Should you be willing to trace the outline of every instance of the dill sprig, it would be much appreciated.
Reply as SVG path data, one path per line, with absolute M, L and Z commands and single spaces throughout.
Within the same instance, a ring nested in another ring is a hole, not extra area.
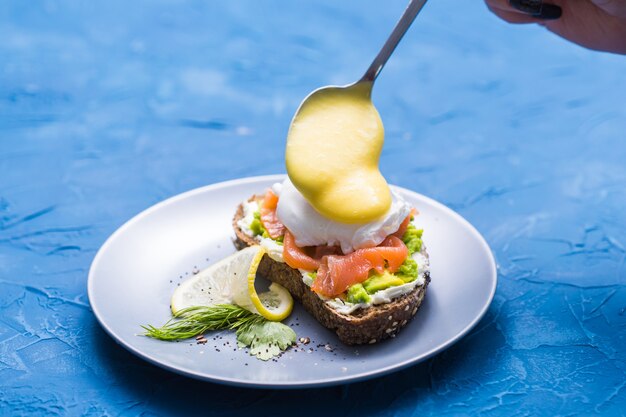
M 252 325 L 263 323 L 266 319 L 245 309 L 235 305 L 221 304 L 223 305 L 205 306 L 194 306 L 179 310 L 172 316 L 175 316 L 159 328 L 151 325 L 141 326 L 145 331 L 144 335 L 156 339 L 169 341 L 190 338 L 201 334 L 207 331 L 218 330 L 235 330 L 241 328 L 249 329 Z
M 207 331 L 222 330 L 235 330 L 239 347 L 250 347 L 250 354 L 262 360 L 268 360 L 280 354 L 296 342 L 296 334 L 290 327 L 278 322 L 269 321 L 262 316 L 235 305 L 222 304 L 213 306 L 195 306 L 186 308 L 176 312 L 173 318 L 169 320 L 161 327 L 155 327 L 151 325 L 141 326 L 145 331 L 144 335 L 153 338 L 166 341 L 170 341 L 190 338 L 202 334 Z

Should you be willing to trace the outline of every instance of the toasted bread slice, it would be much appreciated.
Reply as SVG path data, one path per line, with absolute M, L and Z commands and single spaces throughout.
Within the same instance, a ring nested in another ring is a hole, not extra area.
M 258 273 L 270 280 L 284 286 L 304 307 L 311 314 L 324 326 L 336 332 L 342 342 L 349 345 L 364 344 L 372 344 L 387 338 L 394 337 L 416 314 L 424 298 L 426 289 L 430 281 L 430 276 L 427 271 L 424 275 L 425 281 L 423 285 L 418 285 L 414 290 L 395 299 L 388 303 L 375 305 L 363 309 L 359 309 L 350 314 L 343 314 L 332 308 L 305 284 L 299 271 L 290 267 L 285 263 L 275 261 L 266 254 L 259 265 Z M 236 236 L 235 245 L 239 250 L 258 243 L 254 238 L 246 234 L 238 225 L 238 221 L 244 217 L 243 205 L 239 205 L 233 220 L 233 225 Z

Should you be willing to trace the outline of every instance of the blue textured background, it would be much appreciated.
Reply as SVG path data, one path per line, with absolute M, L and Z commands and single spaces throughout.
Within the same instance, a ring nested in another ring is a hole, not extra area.
M 491 309 L 476 329 L 453 348 L 422 364 L 382 378 L 343 387 L 287 392 L 230 388 L 186 379 L 143 362 L 116 345 L 99 327 L 87 302 L 86 281 L 89 265 L 99 246 L 123 222 L 156 202 L 195 187 L 243 176 L 283 172 L 283 145 L 290 118 L 303 96 L 320 85 L 352 82 L 364 71 L 403 9 L 406 1 L 185 1 L 52 1 L 4 1 L 0 3 L 0 414 L 177 415 L 196 413 L 259 415 L 328 414 L 341 405 L 348 415 L 522 415 L 623 414 L 626 407 L 626 57 L 588 51 L 563 41 L 539 27 L 511 27 L 490 15 L 481 1 L 438 0 L 428 4 L 378 80 L 374 98 L 386 126 L 387 138 L 381 164 L 390 182 L 421 192 L 456 209 L 484 234 L 498 260 L 499 286 Z

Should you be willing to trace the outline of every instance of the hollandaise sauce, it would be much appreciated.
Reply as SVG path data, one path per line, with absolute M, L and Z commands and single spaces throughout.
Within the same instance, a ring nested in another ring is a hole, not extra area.
M 317 90 L 305 99 L 294 117 L 289 130 L 286 151 L 286 166 L 289 177 L 295 186 L 311 205 L 322 215 L 336 221 L 346 223 L 366 223 L 378 219 L 388 211 L 392 201 L 389 187 L 379 170 L 378 164 L 384 140 L 384 128 L 380 117 L 371 100 L 371 83 L 362 82 L 348 87 L 329 87 Z

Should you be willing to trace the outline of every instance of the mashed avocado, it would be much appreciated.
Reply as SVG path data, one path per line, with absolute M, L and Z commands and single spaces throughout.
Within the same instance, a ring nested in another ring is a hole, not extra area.
M 403 280 L 404 284 L 405 283 L 411 282 L 417 278 L 418 274 L 418 266 L 416 261 L 410 257 L 407 258 L 397 271 L 396 271 L 394 275 Z
M 417 229 L 413 224 L 409 223 L 408 227 L 402 238 L 402 240 L 408 248 L 410 257 L 414 252 L 420 252 L 422 244 L 422 239 L 423 229 Z
M 405 282 L 394 274 L 386 271 L 381 275 L 375 274 L 362 283 L 363 287 L 367 292 L 367 293 L 372 294 L 378 291 L 386 289 L 390 287 L 404 284 Z
M 253 233 L 256 236 L 261 234 L 264 238 L 266 234 L 268 237 L 269 235 L 267 231 L 263 225 L 260 219 L 260 211 L 257 211 L 253 213 L 254 218 L 250 225 L 250 228 Z
M 362 284 L 354 284 L 348 289 L 347 294 L 347 301 L 351 303 L 357 304 L 362 303 L 367 303 L 371 301 L 371 297 L 367 292 Z

